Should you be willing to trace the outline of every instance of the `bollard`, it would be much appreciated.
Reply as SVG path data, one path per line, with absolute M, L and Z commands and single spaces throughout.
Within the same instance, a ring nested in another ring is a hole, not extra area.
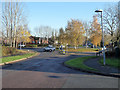
M 65 50 L 62 50 L 62 52 L 65 56 Z

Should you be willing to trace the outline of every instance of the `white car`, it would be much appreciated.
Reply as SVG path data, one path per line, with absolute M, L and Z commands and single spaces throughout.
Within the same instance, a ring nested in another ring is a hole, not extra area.
M 106 47 L 104 45 L 104 50 L 106 50 Z M 103 48 L 102 49 L 103 51 Z
M 23 44 L 19 45 L 21 44 L 17 45 L 20 47 L 25 47 L 24 43 L 23 45 L 21 45 Z
M 49 52 L 55 51 L 55 47 L 49 46 L 47 47 L 46 48 L 45 46 L 44 51 L 51 51 Z

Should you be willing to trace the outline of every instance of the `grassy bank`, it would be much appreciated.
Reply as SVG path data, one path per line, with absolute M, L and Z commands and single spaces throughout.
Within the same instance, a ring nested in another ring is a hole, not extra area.
M 70 49 L 65 49 L 66 51 L 73 52 L 98 52 L 98 49 L 94 48 L 82 48 L 76 49 L 72 49 L 68 48 Z
M 89 56 L 85 57 L 81 57 L 70 60 L 65 62 L 65 64 L 71 67 L 74 67 L 78 69 L 88 70 L 92 70 L 97 71 L 96 69 L 86 66 L 84 63 L 85 60 L 93 58 L 96 58 L 96 56 Z
M 120 69 L 120 59 L 118 58 L 106 58 L 106 65 L 107 65 Z M 102 58 L 99 62 L 102 64 L 103 64 L 103 60 Z
M 0 63 L 10 62 L 8 61 L 13 61 L 24 58 L 27 58 L 36 54 L 37 53 L 32 52 L 34 53 L 29 53 L 21 55 L 14 56 L 4 57 L 2 58 L 2 62 Z

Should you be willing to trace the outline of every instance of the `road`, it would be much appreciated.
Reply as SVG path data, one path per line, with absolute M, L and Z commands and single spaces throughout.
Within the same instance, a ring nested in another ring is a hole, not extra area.
M 118 80 L 117 78 L 102 76 L 91 74 L 75 70 L 65 67 L 63 64 L 64 61 L 69 60 L 73 58 L 79 57 L 88 55 L 89 54 L 88 53 L 85 55 L 86 54 L 76 55 L 60 55 L 58 51 L 52 52 L 43 52 L 43 49 L 41 48 L 34 48 L 32 49 L 28 48 L 26 49 L 33 50 L 41 53 L 37 56 L 23 61 L 17 62 L 11 65 L 7 65 L 2 67 L 2 87 L 5 88 L 118 88 Z M 89 55 L 91 55 L 93 55 L 90 53 Z

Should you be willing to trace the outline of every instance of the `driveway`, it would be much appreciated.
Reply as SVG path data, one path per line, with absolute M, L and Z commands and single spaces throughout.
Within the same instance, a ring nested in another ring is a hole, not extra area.
M 83 55 L 84 54 L 78 55 L 60 55 L 58 51 L 52 52 L 43 52 L 43 48 L 28 48 L 26 49 L 33 50 L 41 53 L 37 56 L 26 60 L 15 63 L 11 65 L 7 65 L 2 67 L 2 84 L 3 88 L 118 88 L 118 80 L 117 78 L 101 76 L 87 73 L 71 69 L 64 66 L 63 63 L 64 61 L 69 60 L 73 58 L 80 57 L 88 55 L 88 53 Z M 93 55 L 94 54 L 89 53 L 89 55 Z

